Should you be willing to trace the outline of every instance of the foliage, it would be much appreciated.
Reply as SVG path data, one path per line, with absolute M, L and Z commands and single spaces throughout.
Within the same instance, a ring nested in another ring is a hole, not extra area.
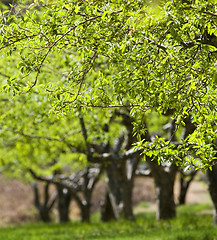
M 131 1 L 121 0 L 113 2 L 107 1 L 80 1 L 50 0 L 44 1 L 36 0 L 31 4 L 25 1 L 18 1 L 14 11 L 2 11 L 0 44 L 3 88 L 7 94 L 16 95 L 24 94 L 26 99 L 32 99 L 33 93 L 39 94 L 39 98 L 45 98 L 45 102 L 49 100 L 51 105 L 50 110 L 59 115 L 81 113 L 93 116 L 94 120 L 98 118 L 103 123 L 110 112 L 102 109 L 124 108 L 128 107 L 136 120 L 135 129 L 140 138 L 138 146 L 146 154 L 155 158 L 160 162 L 171 161 L 188 167 L 193 165 L 199 168 L 209 167 L 215 159 L 216 151 L 216 91 L 216 51 L 217 43 L 215 1 L 184 1 L 178 0 L 172 1 L 159 1 L 159 4 L 151 4 L 152 1 Z M 141 126 L 137 123 L 142 122 L 144 116 L 154 112 L 163 115 L 169 115 L 177 123 L 174 133 L 184 126 L 186 117 L 190 117 L 197 129 L 185 139 L 178 143 L 173 143 L 165 137 L 155 137 L 151 143 L 141 138 L 145 128 L 140 133 Z M 15 123 L 3 119 L 2 125 L 14 125 Z M 94 136 L 95 131 L 91 131 L 90 135 Z M 24 114 L 21 118 L 27 122 Z M 9 64 L 2 63 L 9 59 Z M 19 151 L 27 157 L 27 153 Z
M 49 224 L 39 224 L 23 225 L 15 227 L 5 228 L 0 229 L 1 236 L 9 240 L 13 240 L 18 238 L 27 239 L 38 240 L 46 238 L 51 240 L 58 239 L 99 239 L 97 240 L 106 239 L 139 239 L 143 240 L 154 239 L 167 239 L 180 240 L 185 239 L 189 240 L 194 239 L 205 240 L 212 240 L 216 239 L 216 227 L 212 226 L 212 221 L 211 216 L 198 213 L 198 209 L 203 210 L 207 209 L 207 206 L 201 205 L 200 206 L 195 205 L 191 206 L 184 206 L 179 209 L 180 218 L 169 221 L 163 221 L 156 224 L 153 213 L 146 213 L 139 216 L 136 222 L 126 221 L 107 223 L 100 223 L 96 221 L 92 224 L 83 224 L 81 225 L 75 222 L 73 223 L 63 225 Z
M 81 116 L 85 117 L 85 122 L 87 126 L 87 131 L 95 134 L 89 135 L 87 140 L 93 144 L 103 144 L 109 141 L 112 145 L 116 138 L 121 134 L 126 134 L 126 129 L 120 124 L 121 122 L 117 117 L 115 122 L 110 123 L 110 131 L 106 132 L 103 129 L 106 124 L 108 124 L 113 115 L 113 112 L 97 111 L 86 113 L 79 112 L 75 114 L 68 114 L 63 117 L 56 115 L 49 111 L 51 107 L 46 96 L 36 93 L 32 93 L 27 95 L 19 95 L 12 97 L 2 94 L 2 104 L 0 122 L 1 120 L 1 137 L 0 142 L 1 146 L 0 150 L 1 154 L 0 160 L 1 166 L 0 170 L 16 177 L 29 177 L 26 173 L 31 169 L 38 173 L 47 175 L 59 170 L 64 171 L 68 175 L 77 170 L 84 168 L 87 164 L 87 151 L 79 120 Z

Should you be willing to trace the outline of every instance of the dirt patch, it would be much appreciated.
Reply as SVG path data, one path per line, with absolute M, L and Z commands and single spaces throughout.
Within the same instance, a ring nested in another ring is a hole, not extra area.
M 19 181 L 15 179 L 11 179 L 4 176 L 0 175 L 0 206 L 1 204 L 0 211 L 0 225 L 14 224 L 26 221 L 33 221 L 36 217 L 36 212 L 33 205 L 33 199 L 32 190 L 30 186 L 26 184 L 24 184 Z
M 155 191 L 154 182 L 152 178 L 148 177 L 139 177 L 135 179 L 135 186 L 133 192 L 133 204 L 135 205 L 142 201 L 149 202 L 155 202 L 156 197 L 155 196 Z

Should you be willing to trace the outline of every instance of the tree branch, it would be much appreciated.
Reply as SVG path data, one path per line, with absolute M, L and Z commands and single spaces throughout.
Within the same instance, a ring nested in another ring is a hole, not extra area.
M 6 130 L 18 134 L 27 138 L 38 139 L 46 140 L 49 141 L 53 141 L 60 142 L 65 144 L 70 148 L 71 152 L 74 152 L 85 153 L 80 147 L 80 149 L 77 147 L 73 145 L 68 141 L 64 139 L 60 138 L 51 137 L 35 135 L 27 134 L 23 132 L 14 130 L 14 129 L 7 128 Z

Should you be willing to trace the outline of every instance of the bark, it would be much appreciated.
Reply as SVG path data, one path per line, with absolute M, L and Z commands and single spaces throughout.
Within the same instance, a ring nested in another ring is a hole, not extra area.
M 112 213 L 110 213 L 110 215 L 114 214 L 114 219 L 118 220 L 123 212 L 124 219 L 132 220 L 134 219 L 132 201 L 132 199 L 133 179 L 128 180 L 126 176 L 125 167 L 123 163 L 119 166 L 118 166 L 113 163 L 108 166 L 106 170 L 107 178 L 108 190 L 109 194 L 108 192 L 109 201 L 106 203 L 111 204 L 112 208 Z M 108 206 L 104 208 L 109 208 L 109 206 Z M 102 216 L 102 218 L 106 218 L 104 217 Z
M 212 170 L 207 170 L 208 184 L 208 188 L 213 204 L 214 208 L 213 213 L 213 223 L 216 224 L 217 224 L 217 164 L 212 167 Z
M 139 158 L 135 158 L 122 162 L 118 164 L 115 161 L 110 163 L 105 169 L 106 173 L 106 179 L 108 187 L 108 193 L 109 201 L 106 202 L 111 205 L 113 209 L 112 213 L 109 214 L 114 214 L 114 219 L 117 219 L 116 220 L 120 218 L 121 214 L 123 214 L 124 218 L 128 220 L 132 220 L 134 219 L 132 199 L 132 195 L 134 183 L 134 179 L 135 173 L 140 157 Z M 106 217 L 102 216 L 103 220 L 104 218 L 108 219 Z M 104 206 L 105 210 L 108 207 Z M 109 210 L 109 205 L 108 208 Z
M 117 220 L 115 216 L 109 195 L 108 191 L 106 191 L 104 202 L 101 205 L 101 221 L 106 222 L 113 220 Z
M 81 187 L 83 198 L 83 200 L 81 200 L 81 204 L 80 205 L 82 222 L 90 222 L 91 208 L 91 202 L 92 194 L 94 187 L 96 183 L 99 179 L 100 174 L 101 170 L 95 175 L 92 176 L 90 167 L 87 167 L 83 175 L 83 181 Z
M 59 186 L 57 186 L 58 196 L 58 222 L 61 223 L 65 222 L 69 222 L 69 209 L 71 200 L 71 196 L 69 192 L 66 188 L 63 188 Z
M 135 218 L 133 212 L 132 195 L 133 187 L 133 183 L 132 181 L 128 181 L 123 187 L 122 185 L 122 190 L 123 206 L 123 210 L 124 218 L 128 220 L 134 220 Z
M 180 188 L 179 203 L 180 205 L 185 204 L 186 196 L 188 189 L 190 185 L 190 184 L 194 178 L 195 174 L 196 176 L 196 171 L 194 171 L 189 174 L 191 175 L 187 175 L 181 172 L 180 184 Z M 190 116 L 184 119 L 185 124 L 185 128 L 183 132 L 183 139 L 185 139 L 191 134 L 195 131 L 196 127 L 192 122 Z M 191 177 L 187 180 L 186 181 L 186 177 L 190 176 L 188 177 Z
M 179 201 L 179 205 L 184 205 L 186 201 L 186 197 L 189 187 L 195 176 L 197 172 L 198 171 L 193 171 L 189 174 L 185 174 L 181 172 L 179 173 L 181 174 L 180 181 L 180 186 Z
M 164 220 L 169 219 L 176 217 L 176 208 L 174 198 L 174 184 L 175 180 L 176 172 L 177 171 L 175 167 L 171 167 L 173 168 L 168 172 L 164 171 L 166 170 L 161 169 L 161 174 L 159 175 L 155 175 L 154 179 L 155 181 L 156 186 L 157 202 L 157 209 L 156 216 L 157 220 L 164 219 Z
M 186 199 L 187 191 L 189 186 L 190 185 L 186 183 L 182 177 L 181 176 L 180 183 L 180 192 L 178 202 L 179 200 L 179 205 L 183 205 L 186 203 Z
M 49 222 L 51 221 L 50 212 L 56 200 L 57 196 L 55 193 L 50 199 L 49 190 L 49 183 L 46 183 L 45 187 L 44 185 L 44 198 L 42 202 L 40 199 L 38 187 L 36 183 L 33 183 L 31 184 L 34 192 L 34 202 L 35 206 L 38 210 L 39 211 L 39 215 L 42 221 L 45 222 Z
M 127 139 L 126 144 L 124 147 L 125 150 L 127 150 L 123 156 L 120 156 L 121 159 L 125 159 L 118 169 L 119 183 L 123 206 L 123 214 L 125 219 L 130 220 L 134 220 L 135 218 L 133 212 L 133 207 L 132 198 L 134 183 L 135 173 L 141 158 L 141 152 L 137 150 L 138 151 L 132 151 L 132 147 L 133 145 L 137 140 L 134 134 L 133 133 L 134 126 L 133 125 L 134 119 L 130 116 L 129 112 L 126 113 L 116 112 L 116 114 L 122 117 L 122 124 L 126 127 L 127 131 Z M 116 152 L 118 153 L 122 147 L 118 147 Z
M 108 194 L 115 218 L 117 221 L 120 217 L 121 209 L 121 204 L 122 200 L 120 187 L 119 180 L 119 173 L 117 165 L 113 162 L 109 163 L 111 164 L 108 164 L 105 170 L 106 174 L 106 179 L 108 190 Z
M 89 203 L 84 203 L 84 201 L 80 208 L 81 210 L 81 221 L 84 222 L 90 222 L 90 214 L 91 216 L 90 212 L 91 214 L 90 208 L 91 210 L 91 204 Z
M 134 220 L 135 218 L 133 212 L 133 205 L 132 201 L 133 193 L 134 181 L 136 173 L 136 168 L 137 170 L 140 159 L 140 155 L 137 155 L 139 156 L 127 160 L 125 166 L 125 168 L 123 172 L 121 186 L 123 202 L 123 208 L 124 218 L 128 220 Z
M 151 175 L 153 176 L 156 188 L 157 208 L 156 215 L 156 219 L 158 220 L 165 219 L 163 220 L 170 219 L 176 217 L 176 207 L 174 199 L 174 186 L 176 174 L 178 169 L 176 165 L 171 164 L 167 166 L 158 165 L 158 164 L 155 160 L 153 161 L 148 157 L 146 157 L 146 162 L 147 162 L 149 166 L 151 171 Z

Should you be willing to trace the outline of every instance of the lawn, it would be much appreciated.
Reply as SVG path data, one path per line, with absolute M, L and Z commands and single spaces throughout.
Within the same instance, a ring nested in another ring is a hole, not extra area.
M 91 239 L 98 240 L 112 240 L 110 239 L 119 240 L 125 239 L 140 240 L 217 240 L 217 227 L 212 226 L 212 216 L 204 212 L 208 209 L 210 210 L 210 206 L 199 204 L 201 205 L 190 205 L 178 207 L 178 218 L 168 221 L 156 222 L 154 213 L 145 213 L 137 214 L 137 220 L 134 222 L 124 221 L 108 223 L 102 223 L 97 220 L 97 216 L 94 217 L 91 224 L 83 224 L 76 222 L 61 225 L 57 224 L 46 224 L 38 223 L 9 227 L 0 229 L 0 239 L 9 240 L 66 240 L 83 239 L 87 240 Z

